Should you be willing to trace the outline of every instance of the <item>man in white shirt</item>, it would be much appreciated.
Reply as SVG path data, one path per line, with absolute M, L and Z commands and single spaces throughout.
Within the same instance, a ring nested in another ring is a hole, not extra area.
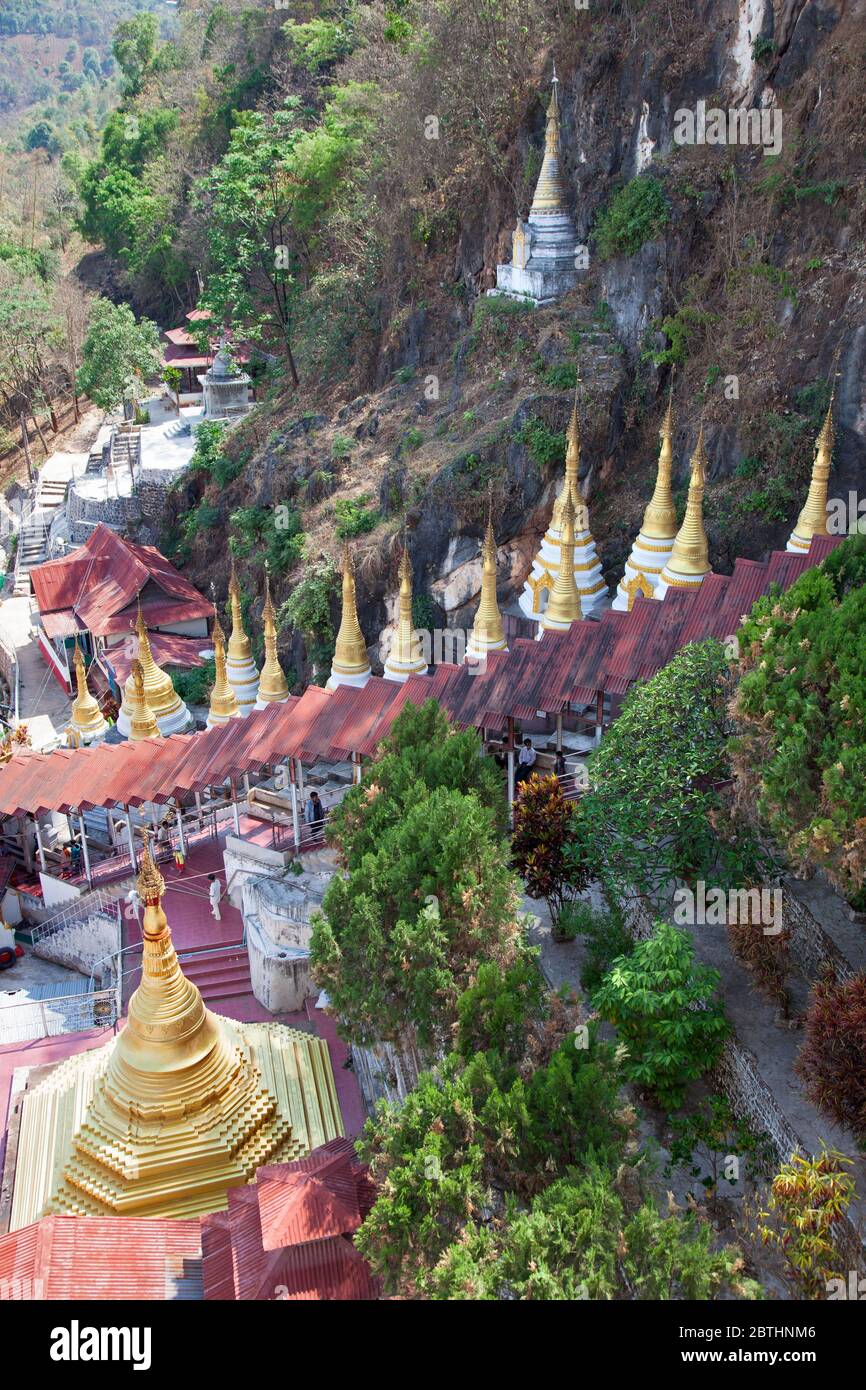
M 126 913 L 127 920 L 130 920 L 133 916 L 140 925 L 140 914 L 143 901 L 135 886 L 132 886 L 126 896 L 125 900 L 129 906 Z
M 537 756 L 536 752 L 529 739 L 525 738 L 519 753 L 517 777 L 518 783 L 531 775 Z
M 221 886 L 215 875 L 209 875 L 209 897 L 212 913 L 215 920 L 220 921 L 221 919 L 220 905 L 221 895 Z

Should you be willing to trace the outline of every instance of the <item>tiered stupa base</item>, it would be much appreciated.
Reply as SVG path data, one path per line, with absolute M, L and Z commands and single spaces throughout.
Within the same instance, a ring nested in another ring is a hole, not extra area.
M 518 601 L 521 610 L 526 617 L 540 623 L 543 618 L 548 599 L 558 574 L 560 553 L 559 546 L 560 532 L 552 527 L 546 535 Z M 601 565 L 596 552 L 594 540 L 588 531 L 583 531 L 576 536 L 574 555 L 574 578 L 580 597 L 582 617 L 602 612 L 609 604 L 608 590 L 603 578 Z
M 194 729 L 194 719 L 186 705 L 182 701 L 178 708 L 167 715 L 155 715 L 160 732 L 164 736 L 189 732 Z M 130 738 L 130 714 L 122 705 L 118 715 L 117 724 L 118 732 L 125 738 Z
M 636 596 L 653 597 L 661 578 L 663 570 L 670 560 L 673 548 L 673 538 L 667 541 L 649 538 L 639 533 L 626 564 L 623 577 L 620 581 L 611 608 L 620 611 L 629 611 Z
M 514 263 L 497 265 L 496 287 L 487 292 L 491 295 L 504 295 L 540 306 L 553 303 L 577 283 L 576 257 L 577 239 L 571 217 L 567 213 L 531 214 L 525 227 L 528 258 L 523 265 Z
M 685 574 L 674 572 L 666 567 L 662 574 L 654 591 L 654 597 L 659 600 L 663 599 L 669 588 L 697 592 L 707 574 Z
M 258 694 L 259 678 L 258 670 L 253 662 L 241 663 L 232 660 L 231 656 L 227 654 L 226 663 L 226 675 L 237 701 L 239 714 L 244 718 L 255 708 Z

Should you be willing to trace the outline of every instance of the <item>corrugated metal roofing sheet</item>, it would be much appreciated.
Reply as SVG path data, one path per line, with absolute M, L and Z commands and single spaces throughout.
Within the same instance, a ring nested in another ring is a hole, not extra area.
M 669 589 L 663 601 L 638 599 L 630 613 L 607 611 L 600 620 L 575 623 L 567 634 L 547 633 L 541 642 L 519 638 L 508 653 L 491 653 L 483 670 L 442 664 L 429 677 L 412 677 L 402 685 L 373 676 L 364 688 L 340 687 L 334 692 L 310 686 L 303 695 L 202 733 L 50 753 L 18 752 L 0 771 L 0 815 L 166 800 L 296 756 L 307 762 L 355 753 L 371 756 L 406 703 L 436 698 L 458 726 L 503 727 L 508 717 L 529 718 L 539 709 L 553 714 L 567 706 L 592 702 L 600 690 L 620 697 L 635 680 L 650 678 L 687 642 L 711 636 L 722 639 L 734 633 L 755 599 L 775 581 L 785 586 L 841 542 L 840 536 L 816 539 L 809 555 L 775 553 L 768 564 L 738 560 L 731 576 L 708 575 L 697 593 Z
M 202 1298 L 200 1225 L 199 1220 L 80 1217 L 52 1215 L 0 1238 L 0 1299 L 77 1300 L 152 1300 Z

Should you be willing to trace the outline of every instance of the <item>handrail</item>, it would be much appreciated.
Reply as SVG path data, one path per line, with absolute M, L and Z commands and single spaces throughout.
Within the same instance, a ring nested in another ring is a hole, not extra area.
M 29 928 L 32 942 L 40 940 L 47 935 L 53 935 L 64 926 L 79 921 L 84 921 L 108 908 L 114 907 L 116 915 L 119 919 L 119 907 L 118 900 L 109 896 L 105 890 L 97 888 L 90 894 L 71 900 L 68 905 L 40 923 L 34 924 Z M 103 915 L 112 915 L 108 911 Z

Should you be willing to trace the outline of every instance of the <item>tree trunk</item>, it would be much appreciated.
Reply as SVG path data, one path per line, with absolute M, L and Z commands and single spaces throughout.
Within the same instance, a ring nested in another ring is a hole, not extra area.
M 300 385 L 299 377 L 292 351 L 291 346 L 287 338 L 286 343 L 286 349 L 287 357 L 292 377 L 293 384 L 296 388 Z

